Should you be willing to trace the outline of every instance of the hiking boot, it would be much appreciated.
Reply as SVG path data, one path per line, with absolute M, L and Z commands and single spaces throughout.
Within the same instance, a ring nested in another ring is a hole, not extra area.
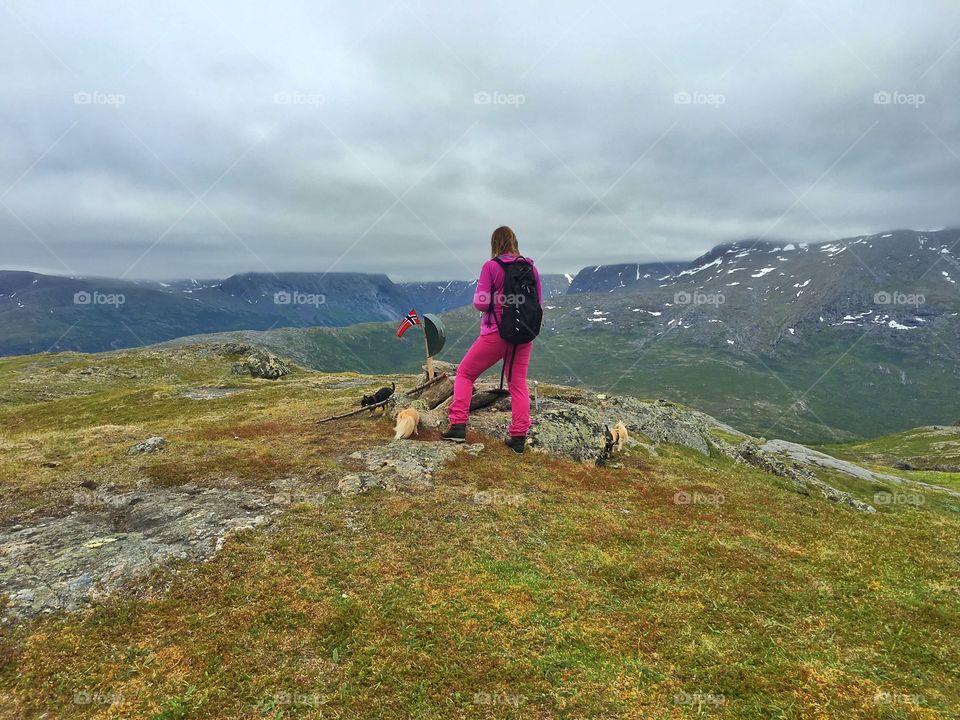
M 451 424 L 448 430 L 447 430 L 441 434 L 441 439 L 454 442 L 465 442 L 466 424 Z
M 504 440 L 504 444 L 518 454 L 522 454 L 525 448 L 527 437 L 525 436 L 510 436 Z

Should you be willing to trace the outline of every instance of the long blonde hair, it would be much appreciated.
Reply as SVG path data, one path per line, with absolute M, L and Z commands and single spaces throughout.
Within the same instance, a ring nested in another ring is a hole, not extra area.
M 507 226 L 502 226 L 494 230 L 491 237 L 491 257 L 494 258 L 506 254 L 519 255 L 518 240 L 513 230 Z

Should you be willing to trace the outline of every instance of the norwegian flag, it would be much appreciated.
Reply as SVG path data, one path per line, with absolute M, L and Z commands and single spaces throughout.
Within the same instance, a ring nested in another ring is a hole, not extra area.
M 416 309 L 411 309 L 403 319 L 397 329 L 396 334 L 397 338 L 402 337 L 407 330 L 415 325 L 420 325 L 421 321 L 415 310 Z

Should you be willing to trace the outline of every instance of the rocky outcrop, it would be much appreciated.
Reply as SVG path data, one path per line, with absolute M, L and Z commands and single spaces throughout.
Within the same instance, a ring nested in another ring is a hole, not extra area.
M 234 364 L 231 370 L 233 374 L 242 375 L 249 375 L 255 378 L 274 380 L 289 374 L 289 368 L 281 359 L 271 353 L 261 350 L 255 350 L 242 361 Z
M 168 443 L 163 437 L 155 436 L 147 439 L 131 447 L 127 454 L 133 455 L 148 454 L 158 452 L 164 449 Z
M 274 497 L 248 492 L 181 487 L 169 489 L 160 488 L 113 495 L 101 492 L 81 492 L 74 498 L 78 509 L 63 517 L 49 518 L 29 527 L 15 526 L 0 532 L 0 591 L 8 596 L 2 622 L 10 622 L 41 613 L 62 610 L 75 610 L 172 560 L 205 561 L 217 551 L 230 533 L 264 524 L 285 503 L 283 494 Z
M 595 408 L 557 400 L 544 400 L 542 404 L 529 434 L 529 444 L 533 449 L 568 457 L 578 461 L 602 465 L 607 456 L 603 418 Z
M 763 446 L 764 451 L 787 457 L 797 463 L 807 466 L 819 467 L 840 472 L 865 481 L 873 481 L 893 483 L 901 485 L 909 485 L 946 493 L 955 497 L 960 497 L 960 492 L 940 486 L 919 481 L 909 480 L 892 474 L 876 472 L 851 462 L 845 461 L 796 443 L 776 439 L 766 442 Z
M 795 491 L 805 495 L 816 494 L 830 501 L 869 513 L 876 512 L 873 507 L 819 479 L 809 465 L 810 458 L 817 455 L 830 457 L 795 444 L 776 441 L 762 445 L 750 437 L 706 414 L 663 400 L 648 402 L 629 397 L 599 395 L 572 388 L 556 388 L 540 399 L 529 434 L 529 447 L 534 451 L 545 452 L 590 464 L 605 465 L 610 459 L 610 450 L 606 442 L 606 428 L 623 421 L 637 444 L 642 445 L 637 436 L 647 438 L 656 444 L 674 444 L 708 455 L 715 452 L 738 462 L 788 480 Z M 509 398 L 498 395 L 492 387 L 480 386 L 471 403 L 470 430 L 494 437 L 505 436 L 510 421 Z M 412 405 L 421 412 L 421 423 L 426 427 L 439 427 L 443 422 L 442 416 L 449 399 L 430 411 L 440 394 L 452 392 L 452 387 L 438 384 L 439 390 L 431 395 L 429 404 L 399 394 L 392 402 L 394 415 L 400 408 Z M 797 455 L 801 449 L 809 454 L 802 457 L 784 457 L 782 452 L 789 445 Z M 865 469 L 854 466 L 863 478 L 873 475 Z M 350 480 L 350 489 L 365 482 L 360 478 Z
M 841 491 L 818 479 L 814 473 L 794 463 L 788 464 L 772 453 L 752 441 L 746 441 L 737 447 L 738 460 L 747 464 L 752 465 L 772 474 L 790 479 L 796 491 L 808 496 L 813 490 L 829 501 L 846 505 L 860 511 L 870 513 L 876 512 L 875 508 L 845 492 Z
M 377 487 L 391 491 L 421 492 L 433 488 L 432 477 L 435 472 L 461 452 L 477 454 L 485 448 L 482 444 L 460 444 L 438 441 L 421 441 L 399 440 L 353 453 L 350 457 L 361 462 L 364 468 L 361 472 L 347 475 L 339 481 L 338 490 L 342 495 L 354 495 Z

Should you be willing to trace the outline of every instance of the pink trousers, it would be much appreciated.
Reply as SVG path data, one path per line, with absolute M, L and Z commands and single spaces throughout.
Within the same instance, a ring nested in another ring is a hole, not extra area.
M 515 346 L 507 342 L 497 333 L 479 335 L 458 366 L 454 386 L 453 401 L 449 407 L 448 418 L 451 424 L 467 424 L 474 382 L 483 373 L 506 357 L 506 376 L 510 377 L 509 388 L 511 399 L 512 421 L 508 429 L 511 436 L 525 436 L 531 426 L 529 393 L 527 386 L 527 374 L 533 343 Z M 510 376 L 512 357 L 514 367 Z M 517 353 L 513 359 L 514 346 Z

